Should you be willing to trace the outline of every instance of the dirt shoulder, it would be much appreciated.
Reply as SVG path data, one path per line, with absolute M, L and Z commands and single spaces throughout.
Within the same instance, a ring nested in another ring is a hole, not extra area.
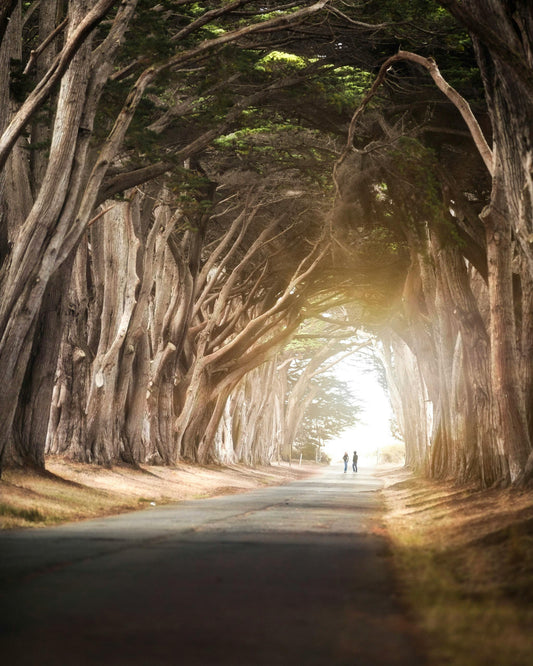
M 533 496 L 532 490 L 496 489 L 481 491 L 465 486 L 458 487 L 417 478 L 404 469 L 388 469 L 377 473 L 385 482 L 384 495 L 387 507 L 385 523 L 392 542 L 393 557 L 399 583 L 405 602 L 427 638 L 427 646 L 433 665 L 474 666 L 525 666 L 533 663 Z
M 243 492 L 261 487 L 280 484 L 312 475 L 319 470 L 314 464 L 292 465 L 281 463 L 263 467 L 249 468 L 242 465 L 226 466 L 204 466 L 181 464 L 176 468 L 145 466 L 136 469 L 126 466 L 119 466 L 108 469 L 93 465 L 73 463 L 57 457 L 47 459 L 45 474 L 20 470 L 7 470 L 0 482 L 0 529 L 23 527 L 38 527 L 141 509 L 149 505 L 162 504 Z

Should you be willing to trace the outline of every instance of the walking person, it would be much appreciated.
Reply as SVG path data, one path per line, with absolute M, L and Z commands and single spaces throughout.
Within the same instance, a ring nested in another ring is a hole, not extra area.
M 358 455 L 356 451 L 353 452 L 352 464 L 352 468 L 353 472 L 357 472 L 358 470 L 357 466 L 358 460 Z
M 346 451 L 343 457 L 344 465 L 344 474 L 345 472 L 346 474 L 348 465 L 349 457 L 347 452 Z

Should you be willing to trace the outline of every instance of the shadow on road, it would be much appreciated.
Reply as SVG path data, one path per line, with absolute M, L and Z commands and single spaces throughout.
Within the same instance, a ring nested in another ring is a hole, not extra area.
M 220 665 L 393 666 L 423 664 L 411 629 L 395 599 L 386 541 L 379 535 L 380 483 L 368 473 L 345 475 L 329 468 L 322 475 L 294 483 L 239 495 L 159 507 L 153 510 L 37 531 L 21 531 L 0 535 L 0 560 L 3 579 L 0 655 L 9 666 L 36 664 L 81 666 L 93 664 L 158 666 L 172 664 L 203 666 Z

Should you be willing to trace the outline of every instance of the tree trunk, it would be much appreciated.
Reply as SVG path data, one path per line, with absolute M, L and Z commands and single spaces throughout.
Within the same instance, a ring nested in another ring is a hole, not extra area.
M 490 342 L 486 327 L 478 308 L 477 302 L 470 288 L 465 264 L 456 246 L 441 248 L 439 255 L 439 270 L 446 280 L 450 299 L 449 307 L 453 312 L 461 334 L 461 345 L 464 367 L 459 368 L 453 383 L 460 392 L 454 411 L 461 414 L 462 432 L 454 432 L 455 450 L 459 456 L 459 466 L 450 459 L 450 471 L 459 481 L 478 480 L 484 486 L 489 486 L 507 473 L 501 466 L 502 460 L 498 452 L 492 424 L 492 398 L 490 374 Z
M 89 245 L 87 237 L 76 253 L 66 304 L 66 318 L 60 350 L 52 399 L 46 447 L 46 453 L 66 456 L 73 460 L 84 462 L 88 461 L 86 449 L 87 431 L 86 406 L 91 366 L 98 343 L 94 339 L 96 333 L 88 310 L 94 302 L 94 292 L 86 277 L 90 274 Z
M 387 381 L 391 397 L 391 402 L 405 445 L 405 466 L 420 472 L 425 470 L 430 449 L 431 415 L 432 417 L 431 404 L 427 398 L 427 392 L 416 358 L 407 345 L 396 334 L 383 335 L 382 357 L 386 371 Z
M 100 330 L 98 347 L 92 366 L 92 374 L 86 409 L 88 429 L 87 434 L 87 451 L 91 461 L 105 464 L 121 460 L 134 463 L 130 451 L 126 451 L 122 440 L 124 412 L 127 395 L 127 387 L 135 346 L 125 344 L 136 304 L 136 292 L 140 282 L 137 273 L 137 254 L 140 244 L 135 234 L 131 218 L 130 203 L 117 205 L 92 227 L 90 236 L 92 249 L 94 277 L 97 299 L 101 304 L 101 312 L 97 313 Z
M 508 466 L 511 482 L 516 482 L 523 473 L 531 450 L 525 410 L 524 396 L 518 375 L 518 359 L 514 307 L 511 229 L 508 219 L 509 212 L 505 207 L 505 199 L 503 195 L 503 184 L 497 180 L 496 174 L 490 206 L 482 212 L 482 218 L 486 225 L 489 280 L 491 356 L 491 370 L 494 405 L 494 423 L 499 454 L 505 457 Z M 500 169 L 497 165 L 497 175 Z
M 91 46 L 88 42 L 76 55 L 63 79 L 59 96 L 53 142 L 51 148 L 47 172 L 41 189 L 30 214 L 19 231 L 12 252 L 2 268 L 0 279 L 3 295 L 0 307 L 0 374 L 5 378 L 0 387 L 0 471 L 6 450 L 12 443 L 11 432 L 19 395 L 32 347 L 37 318 L 48 282 L 55 269 L 55 259 L 66 230 L 67 221 L 57 224 L 68 193 L 77 144 L 79 123 L 84 107 L 84 95 L 88 78 L 88 59 Z M 83 13 L 84 7 L 76 6 L 71 16 L 71 26 L 75 26 Z M 55 229 L 55 234 L 50 234 L 51 229 Z
M 519 362 L 520 382 L 524 389 L 524 401 L 528 426 L 530 441 L 533 442 L 533 281 L 526 267 L 520 266 L 520 336 L 520 351 Z
M 33 343 L 33 347 L 24 382 L 21 391 L 13 429 L 14 445 L 12 451 L 13 458 L 10 462 L 44 468 L 45 462 L 45 452 L 55 378 L 65 318 L 65 286 L 70 282 L 73 260 L 67 260 L 52 278 L 45 293 Z
M 145 437 L 145 445 L 151 460 L 170 464 L 178 461 L 180 454 L 180 447 L 176 440 L 174 423 L 184 404 L 187 383 L 183 376 L 187 362 L 183 351 L 187 341 L 187 332 L 191 323 L 202 244 L 202 229 L 186 233 L 181 241 L 174 237 L 175 216 L 171 215 L 168 206 L 160 205 L 155 209 L 155 224 L 162 232 L 157 242 L 155 251 L 158 258 L 154 272 L 154 286 L 150 320 L 150 338 L 153 351 L 148 390 Z
M 74 250 L 84 231 L 92 213 L 92 207 L 87 204 L 84 210 L 78 210 L 80 189 L 84 181 L 88 149 L 96 107 L 103 82 L 112 65 L 113 56 L 121 41 L 120 31 L 125 28 L 121 20 L 131 16 L 135 4 L 132 0 L 122 3 L 107 40 L 94 52 L 98 55 L 92 63 L 91 36 L 76 30 L 81 25 L 89 26 L 88 17 L 97 22 L 109 7 L 110 3 L 102 2 L 93 8 L 87 0 L 70 0 L 69 5 L 69 20 L 66 41 L 72 36 L 72 50 L 55 71 L 62 76 L 56 111 L 49 159 L 42 183 L 32 208 L 20 228 L 13 235 L 13 249 L 2 266 L 0 281 L 3 297 L 0 307 L 0 370 L 8 380 L 0 389 L 0 469 L 5 451 L 11 444 L 11 429 L 21 388 L 33 342 L 33 335 L 45 290 L 52 275 Z M 2 137 L 3 155 L 13 143 L 7 134 L 15 132 L 14 126 Z M 97 190 L 99 185 L 93 177 L 90 185 Z M 92 65 L 96 76 L 90 78 Z M 88 85 L 91 94 L 87 97 Z

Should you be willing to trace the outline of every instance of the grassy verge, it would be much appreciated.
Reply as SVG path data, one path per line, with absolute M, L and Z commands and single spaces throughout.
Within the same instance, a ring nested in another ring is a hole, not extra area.
M 202 467 L 193 465 L 181 464 L 176 468 L 143 466 L 137 469 L 126 466 L 119 466 L 109 469 L 91 465 L 73 463 L 59 458 L 50 458 L 47 462 L 47 470 L 41 473 L 25 470 L 7 470 L 0 481 L 0 530 L 23 527 L 39 527 L 147 508 L 154 505 L 242 492 L 269 485 L 273 485 L 312 474 L 316 469 L 311 466 L 296 466 L 276 465 L 253 469 L 238 465 L 225 467 L 212 466 Z
M 34 472 L 8 471 L 0 484 L 0 529 L 47 526 L 75 520 L 112 514 L 135 509 L 142 505 L 141 499 L 121 493 L 101 490 L 51 474 L 39 474 Z
M 392 540 L 394 561 L 405 601 L 426 636 L 431 663 L 435 665 L 472 666 L 524 666 L 533 664 L 533 492 L 502 489 L 481 492 L 470 488 L 459 488 L 415 478 L 403 471 L 385 472 L 386 486 L 384 492 L 387 505 L 386 525 Z

